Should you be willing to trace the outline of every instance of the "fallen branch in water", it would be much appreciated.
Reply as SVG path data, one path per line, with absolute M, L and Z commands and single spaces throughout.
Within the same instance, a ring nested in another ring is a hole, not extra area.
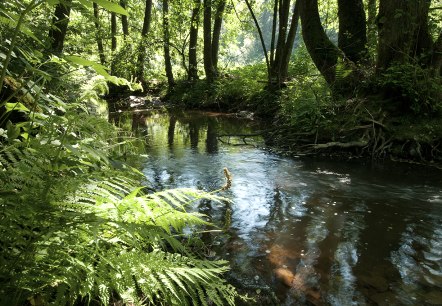
M 244 137 L 242 138 L 247 137 L 254 137 L 263 135 L 264 132 L 256 132 L 258 133 L 244 134 L 225 134 L 217 135 L 218 139 L 220 137 Z
M 357 147 L 364 147 L 368 145 L 368 141 L 354 141 L 352 142 L 348 142 L 344 143 L 340 142 L 332 142 L 321 144 L 312 144 L 308 146 L 310 146 L 314 149 L 324 149 L 334 147 L 344 148 Z
M 230 144 L 230 138 L 232 137 L 236 137 L 241 138 L 244 144 L 244 145 L 248 145 L 246 138 L 248 138 L 260 136 L 264 134 L 264 132 L 256 132 L 258 133 L 244 134 L 226 134 L 218 135 L 217 137 L 219 141 L 226 144 Z M 223 141 L 222 137 L 226 137 L 228 138 L 227 142 L 225 141 Z M 234 144 L 237 145 L 239 144 Z

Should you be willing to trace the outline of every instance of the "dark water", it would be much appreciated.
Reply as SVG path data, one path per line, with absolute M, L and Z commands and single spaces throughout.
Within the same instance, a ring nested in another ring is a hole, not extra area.
M 231 281 L 255 294 L 255 305 L 442 305 L 442 172 L 399 164 L 385 163 L 378 165 L 361 162 L 335 162 L 285 158 L 266 151 L 259 137 L 216 137 L 220 135 L 254 134 L 260 128 L 254 121 L 216 114 L 182 113 L 170 116 L 166 114 L 137 114 L 132 124 L 145 137 L 150 154 L 143 171 L 155 188 L 191 187 L 215 190 L 224 184 L 223 168 L 227 167 L 233 175 L 233 186 L 224 195 L 232 200 L 231 205 L 204 203 L 194 209 L 207 214 L 214 223 L 227 229 L 225 234 L 212 236 L 210 256 L 231 261 L 232 271 L 229 276 Z

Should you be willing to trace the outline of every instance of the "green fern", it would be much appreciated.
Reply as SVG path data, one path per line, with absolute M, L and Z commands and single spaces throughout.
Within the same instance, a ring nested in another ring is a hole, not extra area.
M 225 282 L 221 276 L 228 270 L 227 262 L 203 260 L 192 254 L 182 242 L 183 228 L 207 225 L 201 214 L 187 212 L 187 207 L 195 201 L 203 199 L 222 201 L 221 197 L 190 189 L 179 189 L 147 194 L 138 185 L 142 178 L 139 172 L 127 165 L 116 169 L 112 166 L 112 159 L 127 151 L 125 146 L 130 144 L 129 139 L 122 144 L 117 131 L 104 121 L 79 114 L 67 114 L 64 118 L 53 116 L 40 123 L 40 133 L 35 138 L 0 146 L 0 245 L 4 251 L 0 254 L 0 305 L 23 305 L 27 301 L 39 301 L 40 305 L 67 305 L 82 301 L 86 303 L 97 301 L 104 305 L 117 301 L 127 303 L 154 305 L 233 305 L 237 294 L 234 288 Z

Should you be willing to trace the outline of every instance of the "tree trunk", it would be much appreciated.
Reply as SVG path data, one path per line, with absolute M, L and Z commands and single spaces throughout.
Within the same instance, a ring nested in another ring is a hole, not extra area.
M 103 43 L 101 35 L 101 30 L 99 18 L 99 10 L 98 6 L 94 1 L 93 5 L 94 15 L 94 22 L 96 30 L 96 38 L 100 62 L 103 65 L 105 65 L 106 61 L 104 50 Z
M 61 54 L 63 50 L 64 43 L 67 31 L 69 21 L 71 0 L 68 0 L 64 3 L 60 3 L 56 5 L 54 15 L 52 22 L 52 26 L 49 32 L 49 37 L 51 40 L 51 51 L 55 54 Z
M 355 63 L 365 60 L 367 57 L 367 51 L 366 46 L 367 42 L 366 27 L 366 20 L 364 8 L 362 0 L 338 0 L 338 13 L 339 23 L 338 46 L 349 60 Z
M 280 76 L 281 81 L 285 81 L 288 76 L 288 68 L 292 51 L 294 44 L 298 27 L 299 15 L 299 7 L 300 0 L 296 0 L 294 6 L 290 27 L 290 28 L 284 48 L 280 68 Z
M 275 48 L 276 32 L 278 16 L 278 8 L 279 0 L 274 0 L 273 12 L 272 27 L 272 31 L 270 47 L 270 66 L 272 67 L 274 66 L 275 54 Z
M 111 68 L 110 70 L 112 75 L 116 74 L 115 73 L 115 58 L 114 58 L 117 47 L 117 40 L 116 36 L 117 32 L 117 19 L 116 14 L 117 13 L 113 12 L 111 14 Z
M 281 67 L 283 52 L 284 47 L 286 43 L 287 30 L 289 13 L 290 9 L 290 0 L 280 0 L 279 7 L 279 23 L 278 36 L 276 50 L 275 55 L 274 64 L 271 70 L 272 72 L 272 83 L 277 84 L 278 86 L 282 83 L 281 78 Z
M 169 87 L 169 89 L 173 88 L 174 84 L 175 84 L 173 74 L 171 61 L 170 50 L 170 44 L 169 21 L 169 1 L 167 0 L 163 0 L 163 13 L 162 17 L 163 21 L 163 41 L 164 39 L 163 45 L 164 51 L 165 69 Z
M 226 0 L 219 0 L 216 10 L 214 22 L 213 34 L 212 39 L 212 63 L 215 75 L 216 77 L 218 74 L 218 69 L 217 65 L 218 61 L 218 57 L 219 45 L 221 29 L 222 25 L 223 15 L 226 3 Z
M 212 57 L 212 41 L 211 36 L 212 38 L 211 27 L 211 8 L 212 0 L 203 0 L 204 8 L 203 32 L 204 44 L 204 68 L 206 76 L 206 80 L 210 83 L 214 81 L 214 73 Z
M 197 46 L 198 34 L 199 16 L 200 12 L 201 0 L 194 0 L 193 5 L 191 20 L 191 24 L 189 38 L 189 69 L 188 80 L 194 80 L 198 79 L 197 56 Z
M 111 15 L 111 51 L 114 52 L 116 51 L 117 45 L 117 40 L 116 36 L 117 30 L 117 22 L 116 13 L 112 12 Z
M 144 80 L 144 72 L 145 54 L 145 50 L 144 48 L 146 43 L 146 39 L 150 29 L 151 20 L 152 4 L 152 0 L 146 0 L 145 5 L 145 11 L 143 23 L 143 26 L 141 34 L 141 40 L 138 47 L 138 52 L 136 78 L 137 76 L 138 80 Z
M 333 43 L 328 38 L 322 26 L 318 10 L 318 0 L 300 0 L 300 14 L 302 26 L 302 32 L 305 45 L 315 65 L 327 82 L 329 84 L 333 84 L 335 80 L 335 67 L 337 63 L 339 51 Z
M 124 40 L 129 35 L 129 31 L 128 18 L 126 15 L 122 15 L 121 18 L 123 34 Z M 120 0 L 120 6 L 126 9 L 127 5 L 127 0 Z
M 432 43 L 428 28 L 428 13 L 430 4 L 430 0 L 415 0 L 411 1 L 401 0 L 381 0 L 379 5 L 378 24 L 378 50 L 377 67 L 379 71 L 385 70 L 393 64 L 410 63 L 420 59 L 420 55 L 428 55 L 431 53 Z M 426 62 L 421 60 L 420 63 Z
M 375 49 L 372 47 L 377 45 L 377 31 L 376 26 L 377 4 L 377 0 L 368 0 L 367 9 L 368 14 L 367 15 L 367 34 L 368 48 L 370 55 L 370 56 L 373 60 L 375 52 Z
M 259 25 L 258 21 L 249 1 L 250 0 L 245 0 L 246 4 L 254 22 L 254 23 L 259 35 L 261 44 L 263 51 L 265 57 L 267 70 L 268 78 L 268 82 L 270 85 L 271 81 L 271 67 L 264 39 L 261 28 Z

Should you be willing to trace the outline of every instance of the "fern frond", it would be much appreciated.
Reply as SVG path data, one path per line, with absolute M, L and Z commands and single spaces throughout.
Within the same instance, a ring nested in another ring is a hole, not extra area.
M 5 251 L 0 256 L 0 303 L 19 292 L 23 303 L 38 292 L 49 304 L 71 304 L 79 300 L 87 302 L 95 300 L 106 306 L 118 299 L 128 303 L 142 304 L 189 305 L 233 305 L 237 292 L 223 280 L 222 276 L 228 269 L 228 262 L 200 260 L 182 243 L 183 229 L 209 225 L 202 214 L 187 211 L 192 204 L 203 199 L 217 202 L 226 201 L 222 197 L 191 189 L 177 189 L 148 194 L 144 194 L 139 186 L 140 173 L 129 167 L 114 170 L 108 159 L 118 147 L 109 139 L 117 139 L 115 130 L 105 122 L 80 115 L 68 114 L 65 118 L 51 117 L 42 123 L 40 128 L 44 135 L 24 143 L 0 144 L 0 244 Z

